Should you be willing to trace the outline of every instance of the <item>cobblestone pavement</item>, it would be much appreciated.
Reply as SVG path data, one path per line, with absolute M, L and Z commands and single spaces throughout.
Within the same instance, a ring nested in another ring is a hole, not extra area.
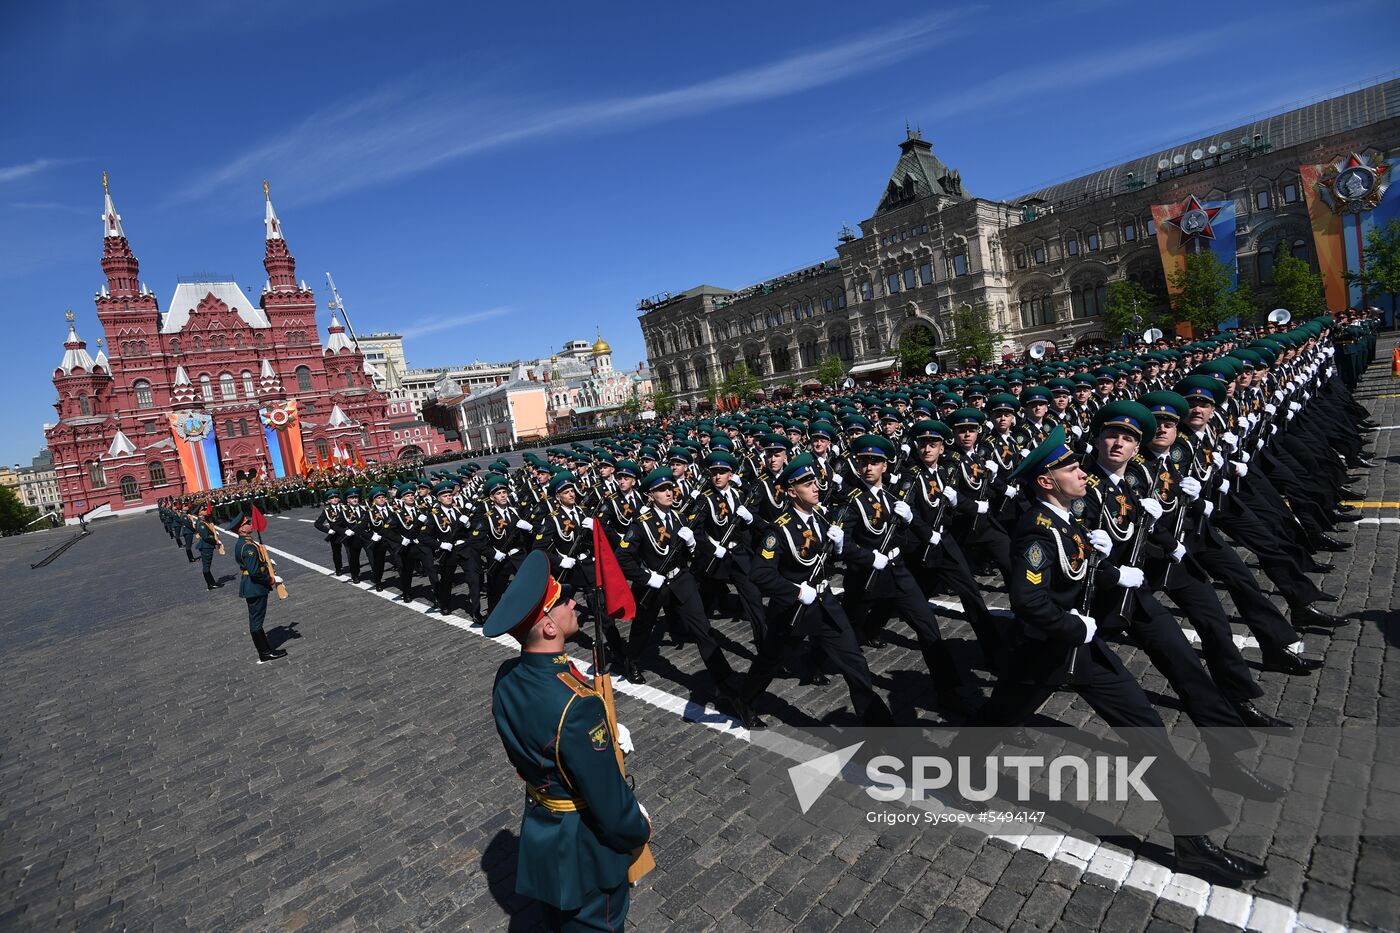
M 493 670 L 511 653 L 456 619 L 450 623 L 327 575 L 329 556 L 304 510 L 273 517 L 265 539 L 276 551 L 292 597 L 269 607 L 268 634 L 292 654 L 277 664 L 258 666 L 235 587 L 209 593 L 152 515 L 95 522 L 93 532 L 44 569 L 29 566 L 74 534 L 69 528 L 0 541 L 0 629 L 5 646 L 0 766 L 0 929 L 534 929 L 539 913 L 513 894 L 516 833 L 524 796 L 491 726 L 487 699 Z M 718 715 L 695 724 L 696 652 L 667 646 L 646 688 L 620 683 L 619 707 L 639 750 L 628 762 L 655 823 L 658 869 L 633 892 L 634 929 L 800 930 L 1276 929 L 1400 929 L 1400 837 L 1317 834 L 1323 814 L 1359 819 L 1374 806 L 1400 800 L 1400 748 L 1382 748 L 1370 773 L 1331 775 L 1324 765 L 1336 749 L 1314 748 L 1308 761 L 1262 761 L 1261 772 L 1296 788 L 1272 813 L 1274 835 L 1230 838 L 1232 848 L 1268 859 L 1270 877 L 1239 892 L 1169 872 L 1169 836 L 1150 826 L 1144 841 L 1048 835 L 996 836 L 968 827 L 917 830 L 871 826 L 853 809 L 817 823 L 774 794 L 771 776 L 791 764 Z M 1309 726 L 1400 726 L 1400 629 L 1395 579 L 1400 508 L 1366 508 L 1373 520 L 1339 533 L 1356 543 L 1323 583 L 1351 624 L 1305 638 L 1327 664 L 1315 678 L 1260 674 L 1262 709 Z M 896 623 L 890 646 L 870 655 L 876 681 L 903 721 L 936 724 L 918 657 Z M 814 726 L 851 723 L 842 686 L 805 687 L 786 678 L 766 712 L 777 736 L 805 739 Z M 1400 499 L 1400 440 L 1382 429 L 1363 489 L 1368 502 Z M 1400 426 L 1400 383 L 1389 379 L 1390 339 L 1358 394 L 1382 426 Z M 1072 694 L 1058 694 L 1042 712 L 1042 722 L 1097 728 L 1087 707 Z M 1121 651 L 1172 720 L 1182 714 L 1170 690 L 1135 649 Z M 741 670 L 752 656 L 744 624 L 715 623 Z M 957 612 L 943 607 L 940 621 L 958 650 L 971 650 L 970 631 Z M 1005 593 L 988 582 L 990 603 L 1005 607 Z M 231 580 L 232 561 L 215 563 Z

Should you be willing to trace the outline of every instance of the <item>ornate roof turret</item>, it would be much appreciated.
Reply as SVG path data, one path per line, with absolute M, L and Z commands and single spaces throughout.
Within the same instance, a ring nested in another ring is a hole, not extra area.
M 960 173 L 948 167 L 933 154 L 931 144 L 923 139 L 920 129 L 906 127 L 906 138 L 900 145 L 901 155 L 890 177 L 876 211 L 879 214 L 934 195 L 961 201 L 969 199 L 963 190 Z
M 596 357 L 609 354 L 612 352 L 610 345 L 601 338 L 600 330 L 594 330 L 597 338 L 591 349 L 592 355 Z
M 296 289 L 295 262 L 288 248 L 276 214 L 270 199 L 270 189 L 268 182 L 264 179 L 263 186 L 265 197 L 265 237 L 266 243 L 264 265 L 268 278 L 268 291 L 291 291 Z
M 114 206 L 110 193 L 107 171 L 103 171 L 102 178 L 104 193 L 104 210 L 103 214 L 104 238 L 119 237 L 125 237 L 121 224 L 121 219 Z
M 136 453 L 136 447 L 119 428 L 115 436 L 112 441 L 107 452 L 108 458 L 115 458 L 132 455 Z
M 343 350 L 353 351 L 354 347 L 351 341 L 347 336 L 344 329 L 338 319 L 338 312 L 333 312 L 333 318 L 328 330 L 328 339 L 325 349 L 326 354 L 339 352 Z
M 102 177 L 104 193 L 103 230 L 104 238 L 101 264 L 108 281 L 109 297 L 131 299 L 143 297 L 144 292 L 139 286 L 139 263 L 130 248 L 122 227 L 121 219 L 114 206 L 110 191 L 107 174 L 104 170 Z
M 65 352 L 58 369 L 65 376 L 73 375 L 75 370 L 81 369 L 83 373 L 90 373 L 95 367 L 94 361 L 87 351 L 85 342 L 80 339 L 73 324 L 74 318 L 74 313 L 70 310 L 65 313 L 65 317 L 69 324 L 69 334 L 64 344 Z

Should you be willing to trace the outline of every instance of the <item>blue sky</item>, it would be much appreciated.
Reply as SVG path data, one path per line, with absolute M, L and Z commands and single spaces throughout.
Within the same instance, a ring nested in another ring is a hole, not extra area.
M 70 306 L 90 347 L 99 333 L 90 297 L 101 284 L 100 171 L 107 170 L 128 237 L 163 308 L 181 274 L 224 271 L 255 290 L 263 280 L 261 179 L 267 178 L 299 271 L 325 303 L 324 272 L 332 271 L 358 331 L 400 330 L 413 366 L 537 356 L 601 327 L 622 367 L 644 356 L 634 305 L 639 298 L 704 282 L 735 288 L 831 256 L 838 228 L 869 216 L 894 163 L 906 120 L 917 125 L 975 196 L 1007 197 L 1268 109 L 1369 79 L 1394 67 L 1397 31 L 1384 3 L 1361 0 L 1327 7 L 1291 2 L 1215 7 L 1209 23 L 1159 4 L 1106 3 L 864 6 L 846 3 L 648 4 L 459 4 L 360 0 L 132 2 L 116 6 L 71 2 L 5 5 L 0 27 L 0 292 L 12 350 L 0 374 L 0 463 L 25 462 L 40 447 Z M 1362 26 L 1340 41 L 1328 31 L 1341 22 Z

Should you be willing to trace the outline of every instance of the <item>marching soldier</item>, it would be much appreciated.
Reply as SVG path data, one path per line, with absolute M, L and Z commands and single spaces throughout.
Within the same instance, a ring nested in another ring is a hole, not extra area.
M 454 502 L 454 484 L 445 480 L 433 488 L 438 500 L 429 507 L 419 520 L 418 534 L 420 562 L 428 571 L 433 590 L 428 612 L 449 615 L 453 612 L 453 580 L 457 567 L 464 559 L 470 548 L 468 518 Z M 469 614 L 474 620 L 478 618 L 469 606 Z
M 196 531 L 198 539 L 197 548 L 207 590 L 211 591 L 222 587 L 223 583 L 216 581 L 211 571 L 212 559 L 215 552 L 224 552 L 212 522 L 213 512 L 212 506 L 205 506 L 199 516 Z
M 227 528 L 240 536 L 234 552 L 234 558 L 240 569 L 240 595 L 247 602 L 251 637 L 259 656 L 259 664 L 286 657 L 288 653 L 282 649 L 273 649 L 269 644 L 264 631 L 268 595 L 273 587 L 282 582 L 281 577 L 276 575 L 268 562 L 264 560 L 262 552 L 252 539 L 253 530 L 251 516 L 241 514 Z
M 741 615 L 750 623 L 756 647 L 761 640 L 764 614 L 762 597 L 750 577 L 752 552 L 749 546 L 750 528 L 756 519 L 731 484 L 737 461 L 728 451 L 714 449 L 704 463 L 710 475 L 710 484 L 686 509 L 686 524 L 698 534 L 694 565 L 703 603 L 708 608 L 716 608 L 722 594 L 727 593 L 726 584 L 734 584 Z
M 332 488 L 326 491 L 324 508 L 315 521 L 313 526 L 324 535 L 324 539 L 330 546 L 335 576 L 344 576 L 344 523 L 339 489 Z
M 523 562 L 534 528 L 510 503 L 508 483 L 504 476 L 494 474 L 485 481 L 483 487 L 486 497 L 484 508 L 471 522 L 471 546 L 485 570 L 487 589 L 488 612 L 492 610 L 507 588 L 513 575 Z M 473 606 L 473 617 L 479 612 L 479 607 Z M 479 589 L 473 599 L 479 599 Z
M 344 536 L 344 544 L 351 582 L 356 583 L 361 582 L 361 556 L 366 545 L 369 534 L 367 509 L 360 504 L 358 488 L 348 488 L 345 493 L 345 504 L 341 510 L 341 529 Z
M 383 591 L 385 587 L 383 580 L 386 558 L 392 554 L 396 554 L 399 537 L 395 533 L 396 521 L 388 501 L 388 490 L 377 486 L 369 489 L 370 504 L 367 511 L 366 521 L 369 538 L 368 547 L 370 552 L 371 576 L 375 592 Z

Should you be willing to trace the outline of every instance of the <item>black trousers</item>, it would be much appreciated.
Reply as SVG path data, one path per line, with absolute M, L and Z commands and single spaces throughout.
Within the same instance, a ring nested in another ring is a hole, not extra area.
M 1280 540 L 1277 531 L 1273 529 L 1252 509 L 1234 497 L 1214 517 L 1217 527 L 1226 532 L 1235 543 L 1253 552 L 1258 559 L 1262 570 L 1291 606 L 1306 606 L 1315 601 L 1321 592 L 1306 575 L 1302 561 L 1308 555 L 1296 553 L 1296 549 L 1286 547 Z
M 435 545 L 428 543 L 419 543 L 413 546 L 414 561 L 417 571 L 428 578 L 429 586 L 429 600 L 434 606 L 438 605 L 438 591 L 439 579 L 437 567 L 437 556 L 439 552 Z M 404 592 L 405 599 L 411 599 L 411 594 L 406 588 Z
M 1164 589 L 1176 605 L 1184 611 L 1201 640 L 1201 647 L 1207 668 L 1214 682 L 1226 699 L 1236 702 L 1252 699 L 1263 695 L 1233 638 L 1229 619 L 1213 586 L 1203 572 L 1188 555 L 1180 565 L 1162 561 L 1148 568 L 1148 579 L 1165 579 Z
M 468 555 L 464 546 L 445 551 L 439 548 L 436 555 L 436 579 L 434 583 L 434 602 L 443 613 L 450 613 L 453 609 L 453 592 L 457 568 L 462 565 Z
M 344 555 L 345 547 L 343 534 L 332 530 L 330 539 L 328 542 L 331 552 L 334 572 L 338 575 L 344 572 Z
M 1207 536 L 1197 534 L 1188 541 L 1191 556 L 1216 581 L 1225 587 L 1241 615 L 1241 619 L 1259 642 L 1263 651 L 1279 651 L 1297 641 L 1296 631 L 1261 588 L 1253 575 L 1235 550 L 1227 544 L 1214 541 Z
M 959 516 L 950 522 L 949 530 L 965 549 L 965 556 L 970 555 L 974 559 L 984 559 L 991 562 L 1005 579 L 1011 570 L 1009 537 L 1004 527 L 988 514 L 969 518 Z
M 735 675 L 727 659 L 715 640 L 700 597 L 696 580 L 688 570 L 682 570 L 677 576 L 663 584 L 659 590 L 653 590 L 643 584 L 633 586 L 637 613 L 631 629 L 628 645 L 629 656 L 636 662 L 648 647 L 659 614 L 664 609 L 671 624 L 680 628 L 696 645 L 705 666 L 718 690 L 728 690 Z
M 733 585 L 742 617 L 750 624 L 755 650 L 763 640 L 766 614 L 761 593 L 750 578 L 751 554 L 730 552 L 720 563 L 715 575 L 696 574 L 700 594 L 707 613 L 714 608 L 727 592 L 727 585 Z
M 928 556 L 924 564 L 916 570 L 916 579 L 925 597 L 930 597 L 942 587 L 959 598 L 987 663 L 995 668 L 999 664 L 1002 649 L 1000 627 L 988 608 L 961 548 L 956 541 L 945 535 L 937 546 L 928 547 Z
M 383 575 L 387 559 L 391 553 L 389 541 L 381 535 L 381 540 L 373 542 L 372 537 L 369 545 L 371 572 L 371 578 L 376 587 L 383 585 Z
M 250 632 L 255 633 L 263 631 L 268 601 L 268 595 L 264 595 L 255 597 L 245 597 L 248 607 L 249 622 Z
M 361 556 L 366 543 L 360 536 L 362 532 L 356 531 L 354 535 L 347 537 L 345 541 L 346 555 L 352 581 L 359 582 L 361 574 Z
M 199 559 L 201 564 L 202 574 L 207 586 L 212 587 L 217 582 L 211 572 L 212 566 L 213 550 L 200 549 Z
M 1135 757 L 1155 756 L 1158 760 L 1143 778 L 1162 805 L 1169 823 L 1181 826 L 1188 815 L 1194 830 L 1203 829 L 1202 820 L 1214 816 L 1217 828 L 1227 821 L 1203 779 L 1174 751 L 1161 719 L 1142 688 L 1109 647 L 1096 637 L 1082 654 L 1073 688 L 1110 727 L 1128 729 L 1124 734 Z M 998 680 L 988 701 L 976 714 L 973 725 L 997 728 L 1017 727 L 1025 723 L 1058 688 L 1054 685 L 1027 682 L 1005 676 Z M 979 732 L 979 738 L 959 747 L 960 753 L 987 753 L 995 734 Z M 1044 651 L 1044 645 L 1033 645 L 1029 650 Z M 979 750 L 976 743 L 989 747 Z
M 796 617 L 798 630 L 818 643 L 828 665 L 845 680 L 856 716 L 867 726 L 882 726 L 894 723 L 888 706 L 874 689 L 872 676 L 848 617 L 837 599 L 824 591 L 812 605 L 803 607 L 798 603 L 776 600 L 770 602 L 763 628 L 763 637 L 757 646 L 757 657 L 745 676 L 741 695 L 747 706 L 754 707 L 772 682 L 785 648 L 790 642 Z
M 898 615 L 914 631 L 925 663 L 933 680 L 935 691 L 942 697 L 947 698 L 964 682 L 939 632 L 935 615 L 917 583 L 902 562 L 895 562 L 889 569 L 889 586 L 882 586 L 877 594 L 865 588 L 846 587 L 842 602 L 853 629 L 859 631 L 868 624 L 877 627 L 892 615 Z

